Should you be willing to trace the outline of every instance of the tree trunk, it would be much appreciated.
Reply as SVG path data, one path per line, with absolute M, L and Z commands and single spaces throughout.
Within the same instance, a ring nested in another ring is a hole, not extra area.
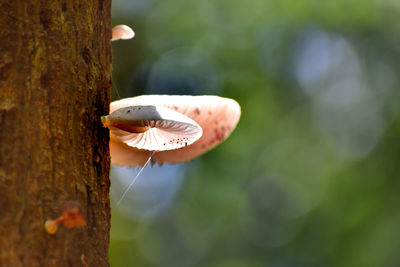
M 111 0 L 40 0 L 36 1 L 16 0 L 0 0 L 0 200 L 0 266 L 108 266 L 108 251 L 110 223 L 108 130 L 101 127 L 100 116 L 108 113 L 110 98 L 111 76 L 111 35 L 110 16 Z M 55 234 L 51 235 L 44 230 L 45 220 L 59 218 L 61 205 L 69 201 L 74 201 L 80 204 L 86 223 L 83 227 L 68 228 L 60 226 Z

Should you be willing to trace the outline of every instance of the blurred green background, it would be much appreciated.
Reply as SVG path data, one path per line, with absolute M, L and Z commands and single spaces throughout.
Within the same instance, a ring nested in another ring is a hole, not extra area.
M 248 267 L 271 266 L 400 266 L 400 260 L 400 87 L 400 1 L 394 0 L 281 0 L 277 1 L 257 0 L 250 1 L 228 0 L 113 0 L 113 25 L 124 24 L 131 25 L 136 33 L 134 40 L 113 42 L 113 99 L 145 94 L 212 94 L 234 98 L 242 107 L 241 121 L 231 136 L 220 146 L 190 163 L 146 168 L 132 190 L 118 207 L 115 202 L 138 169 L 112 167 L 112 192 L 113 205 L 110 256 L 111 266 L 167 266 Z

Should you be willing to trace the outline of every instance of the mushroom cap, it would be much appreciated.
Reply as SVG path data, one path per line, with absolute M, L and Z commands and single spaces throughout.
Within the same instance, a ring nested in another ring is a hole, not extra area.
M 150 151 L 161 151 L 177 149 L 186 146 L 190 145 L 199 139 L 202 134 L 202 128 L 196 122 L 182 114 L 173 110 L 164 107 L 160 107 L 149 105 L 137 105 L 133 106 L 127 106 L 114 110 L 110 115 L 102 117 L 103 124 L 110 128 L 110 133 L 129 146 Z
M 111 41 L 113 41 L 121 39 L 130 39 L 134 37 L 135 35 L 134 31 L 128 26 L 126 25 L 118 25 L 112 28 L 112 37 Z
M 203 134 L 197 141 L 190 145 L 182 147 L 178 149 L 156 152 L 152 157 L 154 162 L 161 164 L 166 163 L 177 163 L 191 160 L 198 156 L 215 147 L 229 136 L 236 126 L 239 120 L 241 112 L 239 104 L 233 99 L 207 95 L 203 96 L 155 95 L 145 95 L 135 97 L 122 99 L 111 103 L 110 108 L 110 113 L 118 109 L 132 106 L 149 105 L 168 108 L 180 113 L 188 117 L 194 121 L 202 128 Z M 133 167 L 137 165 L 143 165 L 149 157 L 149 151 L 129 146 L 111 131 L 110 136 L 110 146 L 111 160 L 112 164 Z

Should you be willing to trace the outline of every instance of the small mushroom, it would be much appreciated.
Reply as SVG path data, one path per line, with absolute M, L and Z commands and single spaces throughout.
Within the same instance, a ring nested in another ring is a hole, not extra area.
M 152 140 L 158 140 L 157 146 L 154 141 L 153 150 L 159 151 L 152 155 L 152 160 L 160 164 L 167 163 L 175 163 L 189 161 L 211 149 L 219 144 L 229 136 L 236 126 L 239 120 L 241 112 L 239 104 L 235 100 L 216 96 L 182 96 L 160 95 L 146 95 L 137 97 L 127 98 L 112 102 L 110 106 L 110 111 L 112 115 L 114 111 L 127 107 L 146 106 L 151 105 L 157 108 L 167 108 L 191 119 L 197 123 L 201 128 L 203 133 L 199 139 L 193 143 L 187 142 L 186 145 L 183 141 L 180 147 L 172 148 L 172 150 L 163 150 L 160 145 L 165 144 L 159 142 L 160 139 L 143 139 L 142 144 Z M 104 126 L 110 126 L 110 143 L 111 163 L 117 165 L 134 167 L 137 165 L 142 165 L 147 161 L 149 153 L 145 148 L 130 145 L 122 135 L 115 132 L 107 121 L 106 116 L 102 118 Z M 187 133 L 181 132 L 180 139 L 185 137 L 188 138 Z M 180 129 L 174 132 L 179 133 Z
M 127 106 L 113 111 L 110 115 L 101 117 L 104 126 L 109 127 L 111 133 L 121 141 L 129 146 L 150 151 L 161 151 L 177 149 L 191 144 L 198 140 L 202 135 L 202 128 L 196 122 L 182 114 L 167 108 L 148 105 L 140 105 L 136 106 Z
M 67 201 L 62 205 L 61 210 L 61 216 L 58 218 L 54 220 L 50 219 L 45 222 L 45 229 L 49 234 L 53 234 L 57 232 L 58 226 L 61 222 L 66 228 L 70 228 L 77 227 L 85 225 L 86 222 L 82 215 L 81 210 L 79 203 L 78 203 L 74 201 Z
M 112 28 L 112 37 L 111 41 L 115 41 L 121 39 L 123 39 L 124 40 L 133 38 L 135 35 L 134 31 L 128 26 L 126 25 L 118 25 Z

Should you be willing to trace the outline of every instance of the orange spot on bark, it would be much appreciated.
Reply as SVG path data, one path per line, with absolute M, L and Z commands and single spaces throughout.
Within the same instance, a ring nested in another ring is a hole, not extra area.
M 83 253 L 81 256 L 81 261 L 84 267 L 88 267 L 89 266 L 88 261 Z

